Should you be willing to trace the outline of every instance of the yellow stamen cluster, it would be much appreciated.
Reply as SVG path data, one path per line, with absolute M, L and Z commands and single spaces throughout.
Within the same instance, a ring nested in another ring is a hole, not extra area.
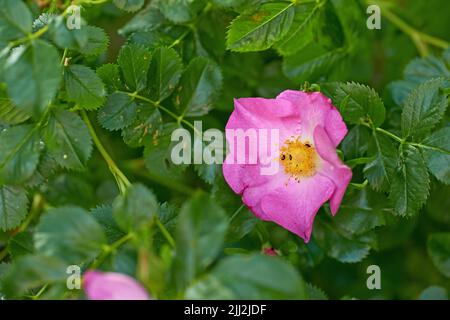
M 314 175 L 316 171 L 316 165 L 317 155 L 315 149 L 310 142 L 302 142 L 299 137 L 293 137 L 285 141 L 284 145 L 280 148 L 280 161 L 284 168 L 285 173 L 298 180 L 302 177 L 309 177 Z

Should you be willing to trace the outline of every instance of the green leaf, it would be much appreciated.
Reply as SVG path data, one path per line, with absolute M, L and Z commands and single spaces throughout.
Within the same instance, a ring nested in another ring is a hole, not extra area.
M 33 237 L 31 231 L 25 231 L 16 234 L 10 238 L 8 242 L 8 246 L 10 254 L 14 260 L 21 256 L 29 254 L 33 254 L 34 250 Z
M 126 144 L 131 147 L 135 148 L 143 146 L 146 142 L 148 137 L 152 137 L 154 135 L 158 135 L 161 129 L 162 123 L 162 117 L 160 111 L 155 107 L 151 105 L 145 104 L 139 104 L 137 110 L 136 109 L 137 116 L 136 120 L 128 127 L 123 129 L 122 136 Z
M 87 34 L 87 41 L 85 45 L 79 47 L 79 52 L 86 56 L 96 56 L 106 51 L 109 43 L 109 39 L 104 30 L 98 27 L 90 26 L 83 26 L 81 30 Z M 78 31 L 77 29 L 73 31 Z
M 137 116 L 137 111 L 138 105 L 134 101 L 134 99 L 127 94 L 121 92 L 117 92 L 112 94 L 108 97 L 107 101 L 104 107 L 99 111 L 98 116 L 99 123 L 106 129 L 113 131 L 125 128 L 133 123 Z
M 366 153 L 368 149 L 368 143 L 370 139 L 370 135 L 368 129 L 363 126 L 357 125 L 350 129 L 350 130 L 342 142 L 341 145 L 346 160 L 360 158 L 358 157 L 363 157 Z
M 98 109 L 104 102 L 106 93 L 104 85 L 102 81 L 96 73 L 91 69 L 82 65 L 71 65 L 65 69 L 64 80 L 65 78 L 65 85 L 67 93 L 67 100 L 73 102 L 83 109 L 90 110 Z
M 450 233 L 434 233 L 429 236 L 427 244 L 428 253 L 432 260 L 436 268 L 444 275 L 450 279 Z
M 51 257 L 39 255 L 26 255 L 21 257 L 12 265 L 4 276 L 2 288 L 7 296 L 7 297 L 12 298 L 18 297 L 24 294 L 28 290 L 38 288 L 44 285 L 60 282 L 64 283 L 67 278 L 66 270 L 68 265 L 55 257 Z
M 309 300 L 328 300 L 328 296 L 320 289 L 309 283 L 307 283 L 306 288 L 307 288 L 308 296 Z
M 144 5 L 145 1 L 146 0 L 114 0 L 114 4 L 119 8 L 126 11 L 130 12 L 134 12 L 138 10 Z
M 38 252 L 48 256 L 54 256 L 68 263 L 77 264 L 88 261 L 94 258 L 101 252 L 102 246 L 106 244 L 106 239 L 103 231 L 101 227 L 91 215 L 83 209 L 76 207 L 62 207 L 49 210 L 41 219 L 34 234 L 35 247 Z
M 128 188 L 125 194 L 117 197 L 113 204 L 113 215 L 115 220 L 120 228 L 125 231 L 134 231 L 147 226 L 152 222 L 152 218 L 158 210 L 158 204 L 155 196 L 148 188 L 141 184 L 135 184 Z
M 446 184 L 450 184 L 450 127 L 445 127 L 435 132 L 420 143 L 427 147 L 422 149 L 424 156 L 425 161 L 430 171 L 437 179 Z
M 31 125 L 20 125 L 11 128 L 0 130 L 0 184 L 8 183 L 15 184 L 23 182 L 31 177 L 36 169 L 39 161 L 40 148 L 37 134 L 35 128 Z
M 186 293 L 186 299 L 234 299 L 238 300 L 243 299 L 255 300 L 278 299 L 305 299 L 307 296 L 305 283 L 294 267 L 279 258 L 263 256 L 254 254 L 249 256 L 234 256 L 226 258 L 220 262 L 216 268 L 209 274 L 189 288 Z
M 385 120 L 385 108 L 381 99 L 374 89 L 364 85 L 352 82 L 338 85 L 335 98 L 339 103 L 339 108 L 344 120 L 354 124 L 359 124 L 363 122 L 371 122 L 375 127 L 379 127 Z
M 206 194 L 202 193 L 198 193 L 182 206 L 178 220 L 178 224 L 175 237 L 176 243 L 176 256 L 174 262 L 174 275 L 175 284 L 178 289 L 182 289 L 189 285 L 194 278 L 214 261 L 222 248 L 228 224 L 225 212 Z
M 314 27 L 316 27 L 321 12 L 320 9 L 322 5 L 320 2 L 312 3 L 314 2 L 299 3 L 299 5 L 295 6 L 295 14 L 292 25 L 285 37 L 282 38 L 276 45 L 277 50 L 283 55 L 292 55 L 300 50 L 313 40 L 314 36 Z
M 289 78 L 300 83 L 306 81 L 315 81 L 323 78 L 327 78 L 332 71 L 348 53 L 348 49 L 344 47 L 331 50 L 324 48 L 319 44 L 315 43 L 311 43 L 295 54 L 285 57 L 283 61 L 283 66 L 282 66 L 284 74 Z
M 138 32 L 153 30 L 159 28 L 166 19 L 161 13 L 159 9 L 151 2 L 147 7 L 139 12 L 129 21 L 120 29 L 119 29 L 118 33 L 126 36 Z
M 122 88 L 122 84 L 121 80 L 120 71 L 118 65 L 114 64 L 104 64 L 96 70 L 97 75 L 99 76 L 101 80 L 107 87 L 110 91 L 113 91 L 118 90 Z
M 120 51 L 118 59 L 118 63 L 122 71 L 126 85 L 133 91 L 142 91 L 146 87 L 147 81 L 147 75 L 151 59 L 150 53 L 144 47 L 134 44 L 124 45 Z
M 62 110 L 57 110 L 51 114 L 47 125 L 44 129 L 43 133 L 46 146 L 50 154 L 62 168 L 81 170 L 85 169 L 86 162 L 90 157 L 92 150 L 92 141 L 87 127 L 81 118 L 77 115 L 68 111 Z
M 13 0 L 0 0 L 0 40 L 4 41 L 8 41 L 23 37 L 32 32 L 32 17 L 31 13 L 25 3 L 21 1 Z
M 163 14 L 166 18 L 176 23 L 185 23 L 193 19 L 197 14 L 205 5 L 205 0 L 154 0 L 153 3 Z
M 16 107 L 7 95 L 5 91 L 0 87 L 0 122 L 12 125 L 18 124 L 24 122 L 30 118 L 30 114 L 24 110 Z
M 0 188 L 0 229 L 6 231 L 14 228 L 20 225 L 20 224 L 27 214 L 28 203 L 28 199 L 26 193 L 24 189 L 20 187 L 16 187 L 12 186 L 2 185 Z
M 371 142 L 372 148 L 375 155 L 374 160 L 366 164 L 364 168 L 364 176 L 368 179 L 370 186 L 379 191 L 388 189 L 397 163 L 397 150 L 391 139 L 383 135 L 378 135 L 375 131 L 373 134 L 373 139 Z
M 60 57 L 55 47 L 44 41 L 40 40 L 35 40 L 28 45 L 19 47 L 12 51 L 5 64 L 3 69 L 5 82 L 8 84 L 8 94 L 16 106 L 34 115 L 39 116 L 54 97 L 60 85 L 61 76 Z
M 393 204 L 395 212 L 401 216 L 413 216 L 424 204 L 428 196 L 430 183 L 427 169 L 421 154 L 418 149 L 412 147 L 406 146 L 400 157 L 399 164 L 392 177 L 390 192 L 389 197 Z
M 282 38 L 288 31 L 294 20 L 295 9 L 293 3 L 283 2 L 278 3 L 264 3 L 257 11 L 250 14 L 246 13 L 241 15 L 233 21 L 228 32 L 227 39 L 227 45 L 228 49 L 240 52 L 268 50 L 274 43 Z
M 406 98 L 403 109 L 401 123 L 403 137 L 407 138 L 411 137 L 415 139 L 422 137 L 436 125 L 441 119 L 444 114 L 448 104 L 447 96 L 439 91 L 446 85 L 446 80 L 440 78 L 430 80 L 420 85 Z
M 112 243 L 118 240 L 126 234 L 119 228 L 119 227 L 114 219 L 113 215 L 112 206 L 108 205 L 109 206 L 103 205 L 105 206 L 101 206 L 94 208 L 96 209 L 91 210 L 91 214 L 102 227 L 107 238 L 109 243 Z
M 183 69 L 183 65 L 179 56 L 175 50 L 170 48 L 161 47 L 156 49 L 153 53 L 153 55 L 148 76 L 149 90 L 151 98 L 156 101 L 161 101 L 169 97 L 176 87 L 179 82 Z
M 206 58 L 199 57 L 192 59 L 181 79 L 180 89 L 175 100 L 178 108 L 181 112 L 183 116 L 190 117 L 199 116 L 207 114 L 212 107 L 212 104 L 219 93 L 222 85 L 222 76 L 220 68 L 218 67 L 216 63 Z

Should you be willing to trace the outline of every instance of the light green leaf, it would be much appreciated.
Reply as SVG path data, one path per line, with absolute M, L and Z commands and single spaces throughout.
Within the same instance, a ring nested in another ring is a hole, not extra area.
M 110 95 L 104 107 L 99 111 L 98 116 L 99 123 L 106 129 L 113 131 L 125 128 L 133 123 L 137 116 L 137 111 L 138 105 L 134 101 L 134 99 L 125 93 L 117 92 Z
M 349 82 L 344 84 L 339 85 L 336 91 L 336 100 L 339 101 L 339 108 L 344 120 L 354 124 L 359 124 L 363 122 L 371 122 L 375 127 L 379 127 L 384 122 L 385 116 L 385 108 L 381 99 L 374 89 L 364 85 L 352 82 Z
M 77 264 L 93 259 L 101 252 L 102 246 L 106 244 L 106 238 L 101 227 L 93 217 L 83 209 L 76 207 L 61 207 L 49 210 L 41 219 L 34 234 L 34 241 L 37 252 L 41 253 L 47 256 L 56 257 L 68 263 Z
M 125 194 L 117 197 L 113 204 L 113 216 L 119 227 L 124 231 L 134 231 L 144 227 L 148 227 L 151 223 L 153 217 L 158 210 L 158 205 L 157 200 L 153 193 L 148 188 L 141 184 L 135 184 L 128 188 Z
M 401 216 L 413 216 L 424 204 L 429 194 L 429 189 L 430 183 L 427 169 L 421 154 L 418 149 L 412 147 L 406 146 L 401 154 L 398 165 L 392 177 L 390 192 L 389 197 L 393 204 L 395 212 Z
M 126 83 L 130 90 L 135 91 L 142 91 L 146 87 L 147 81 L 147 75 L 151 59 L 150 53 L 144 47 L 134 44 L 124 45 L 120 51 L 118 59 L 118 63 L 122 71 L 123 76 Z
M 292 25 L 285 37 L 282 38 L 276 45 L 277 50 L 283 55 L 292 55 L 300 50 L 313 40 L 314 34 L 314 28 L 318 22 L 319 17 L 321 12 L 320 9 L 322 5 L 320 2 L 312 3 L 314 2 L 307 2 L 305 3 L 300 3 L 295 8 L 295 14 Z
M 250 14 L 245 13 L 241 15 L 233 21 L 228 32 L 227 39 L 227 45 L 228 49 L 241 52 L 266 50 L 272 46 L 277 41 L 287 34 L 294 19 L 295 10 L 293 3 L 282 2 L 276 3 L 264 3 L 257 11 Z
M 30 178 L 36 169 L 39 161 L 40 149 L 38 137 L 35 128 L 31 125 L 20 125 L 0 131 L 0 184 L 18 184 Z
M 11 186 L 4 185 L 0 187 L 0 230 L 8 230 L 12 229 L 16 227 L 20 224 L 27 214 L 28 200 L 26 192 L 23 188 Z
M 202 8 L 206 5 L 204 0 L 154 0 L 153 3 L 163 14 L 166 18 L 176 23 L 185 23 L 193 19 Z
M 189 285 L 194 278 L 214 261 L 222 248 L 228 224 L 224 210 L 217 205 L 207 194 L 202 193 L 198 193 L 182 206 L 178 220 L 178 224 L 175 237 L 176 243 L 176 256 L 174 262 L 173 274 L 176 287 L 182 289 Z
M 96 109 L 102 105 L 105 99 L 106 92 L 102 81 L 96 73 L 91 69 L 82 65 L 71 65 L 65 69 L 65 85 L 67 93 L 67 100 L 75 103 L 80 107 L 87 110 L 92 110 Z
M 4 41 L 8 41 L 23 37 L 32 32 L 32 17 L 31 13 L 25 3 L 21 1 L 13 0 L 0 0 L 0 40 Z
M 450 127 L 445 127 L 435 132 L 420 143 L 426 147 L 422 149 L 424 155 L 425 161 L 430 171 L 437 179 L 446 184 L 450 184 Z
M 50 154 L 56 161 L 60 165 L 64 168 L 80 170 L 85 169 L 86 162 L 90 157 L 92 150 L 92 141 L 88 129 L 85 124 L 79 116 L 68 111 L 58 111 L 52 112 L 47 125 L 43 131 L 46 147 Z
M 444 275 L 450 279 L 450 233 L 434 233 L 429 236 L 427 244 L 428 253 L 437 269 Z
M 397 149 L 391 139 L 383 135 L 378 135 L 375 131 L 373 134 L 373 140 L 371 141 L 373 152 L 375 156 L 374 160 L 366 164 L 364 168 L 364 176 L 368 179 L 370 186 L 379 191 L 382 190 L 387 190 L 390 184 L 397 162 Z
M 278 299 L 307 299 L 307 291 L 306 286 L 303 280 L 296 270 L 289 264 L 278 258 L 258 255 L 242 256 L 238 255 L 226 258 L 220 262 L 216 268 L 209 274 L 189 288 L 186 293 L 186 299 L 233 299 L 237 300 L 244 299 L 255 300 Z
M 138 10 L 144 5 L 145 1 L 146 0 L 114 0 L 114 4 L 119 8 L 126 11 L 130 12 L 134 12 Z
M 0 87 L 0 122 L 12 125 L 18 124 L 24 122 L 30 118 L 30 114 L 24 110 L 16 107 L 7 95 L 5 91 Z
M 181 112 L 182 115 L 188 117 L 199 116 L 207 114 L 212 107 L 212 104 L 219 93 L 222 85 L 222 76 L 221 71 L 215 62 L 205 58 L 200 57 L 192 59 L 181 79 L 180 89 L 175 100 L 178 108 Z
M 447 96 L 440 91 L 446 84 L 446 80 L 439 78 L 427 81 L 417 87 L 405 100 L 403 108 L 401 123 L 403 137 L 407 138 L 411 137 L 415 139 L 422 137 L 438 123 L 444 114 L 448 104 Z
M 55 47 L 44 41 L 40 40 L 35 40 L 28 45 L 22 46 L 12 51 L 6 62 L 3 70 L 5 81 L 8 86 L 8 94 L 16 106 L 25 110 L 34 115 L 39 116 L 54 97 L 60 85 L 61 76 L 60 57 Z
M 151 98 L 156 101 L 161 101 L 167 98 L 173 92 L 179 81 L 183 70 L 183 65 L 179 56 L 175 50 L 163 47 L 156 49 L 153 53 L 153 55 L 148 76 L 149 90 Z

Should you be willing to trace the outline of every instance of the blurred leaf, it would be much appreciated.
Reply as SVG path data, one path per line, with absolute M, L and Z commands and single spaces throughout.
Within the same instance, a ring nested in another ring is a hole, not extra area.
M 35 128 L 30 125 L 21 125 L 6 129 L 0 130 L 0 184 L 10 183 L 17 184 L 23 182 L 31 177 L 36 169 L 39 161 L 39 156 L 40 150 L 38 138 Z
M 5 91 L 0 87 L 0 122 L 3 122 L 7 124 L 13 125 L 21 123 L 25 121 L 30 118 L 30 114 L 24 110 L 16 107 L 7 95 Z
M 14 228 L 20 225 L 20 224 L 27 214 L 28 200 L 26 192 L 23 188 L 4 185 L 0 185 L 0 230 L 9 230 Z
M 145 1 L 146 0 L 114 0 L 114 4 L 121 9 L 129 12 L 133 12 L 138 10 L 144 5 Z
M 60 85 L 61 75 L 60 58 L 58 52 L 55 47 L 44 41 L 40 40 L 35 40 L 28 45 L 19 47 L 12 51 L 3 68 L 5 81 L 8 86 L 8 93 L 15 105 L 20 108 L 34 115 L 39 116 L 54 97 Z
M 152 222 L 152 218 L 158 210 L 158 204 L 155 196 L 148 188 L 141 184 L 135 184 L 128 188 L 124 195 L 119 195 L 115 200 L 113 204 L 113 216 L 119 227 L 124 231 L 128 232 L 137 230 L 148 225 Z
M 122 232 L 114 219 L 112 207 L 104 205 L 97 207 L 91 211 L 92 216 L 94 217 L 97 222 L 101 225 L 108 240 L 108 243 L 112 243 L 118 240 L 125 235 L 123 231 Z
M 77 264 L 90 260 L 96 257 L 101 251 L 102 246 L 106 244 L 106 239 L 103 231 L 101 227 L 91 215 L 83 209 L 76 207 L 59 207 L 61 208 L 50 209 L 41 219 L 36 228 L 34 239 L 36 251 L 50 257 L 54 256 L 68 263 Z
M 428 253 L 432 260 L 436 268 L 444 275 L 450 279 L 450 233 L 434 233 L 429 236 L 427 245 Z
M 227 228 L 227 221 L 225 213 L 207 194 L 198 193 L 182 206 L 178 219 L 178 224 L 175 237 L 176 243 L 176 254 L 174 262 L 173 276 L 177 290 L 181 290 L 188 286 L 198 275 L 214 261 L 222 248 Z
M 341 144 L 342 150 L 345 156 L 346 161 L 347 160 L 363 157 L 366 153 L 368 149 L 368 143 L 370 139 L 370 135 L 368 129 L 362 126 L 358 125 L 350 129 L 350 130 L 344 139 Z
M 23 232 L 21 232 L 16 234 L 12 237 L 9 240 L 8 244 L 9 252 L 13 259 L 17 259 L 20 256 L 31 254 L 34 252 L 33 236 L 31 232 L 27 231 Z
M 12 0 L 0 0 L 0 40 L 8 41 L 23 37 L 32 32 L 32 17 L 31 13 L 27 7 L 22 1 Z
M 424 290 L 420 293 L 419 300 L 448 300 L 448 294 L 446 289 L 442 287 L 436 286 L 430 286 Z
M 204 0 L 154 0 L 153 3 L 163 14 L 166 18 L 176 23 L 185 23 L 193 19 L 197 14 L 205 5 Z
M 301 277 L 293 267 L 282 260 L 278 258 L 258 255 L 251 255 L 249 256 L 234 256 L 223 259 L 211 273 L 207 275 L 187 290 L 186 295 L 186 299 L 247 299 L 251 300 L 280 299 L 305 299 L 307 295 L 306 285 Z

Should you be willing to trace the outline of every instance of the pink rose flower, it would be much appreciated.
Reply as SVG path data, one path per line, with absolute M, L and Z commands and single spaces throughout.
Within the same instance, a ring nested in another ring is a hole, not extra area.
M 235 99 L 235 107 L 226 126 L 226 137 L 231 149 L 223 165 L 223 173 L 226 181 L 235 193 L 242 195 L 242 200 L 257 217 L 263 220 L 272 221 L 303 238 L 305 243 L 309 241 L 316 213 L 326 201 L 330 201 L 330 208 L 333 215 L 337 212 L 352 175 L 351 169 L 343 164 L 336 152 L 336 148 L 348 132 L 339 112 L 332 104 L 330 99 L 318 92 L 309 93 L 300 91 L 286 90 L 275 99 L 249 98 Z M 260 129 L 266 130 L 278 129 L 279 135 L 273 152 L 257 156 L 256 163 L 239 163 L 239 152 L 244 153 L 247 160 L 256 151 L 247 145 L 238 148 L 237 135 L 231 129 L 237 130 Z M 261 170 L 269 161 L 279 163 L 277 173 L 271 175 L 261 174 Z
M 120 273 L 106 272 L 106 273 L 93 270 L 87 272 L 84 274 L 83 285 L 87 297 L 91 300 L 149 300 L 149 296 L 146 290 L 135 280 L 131 277 Z

